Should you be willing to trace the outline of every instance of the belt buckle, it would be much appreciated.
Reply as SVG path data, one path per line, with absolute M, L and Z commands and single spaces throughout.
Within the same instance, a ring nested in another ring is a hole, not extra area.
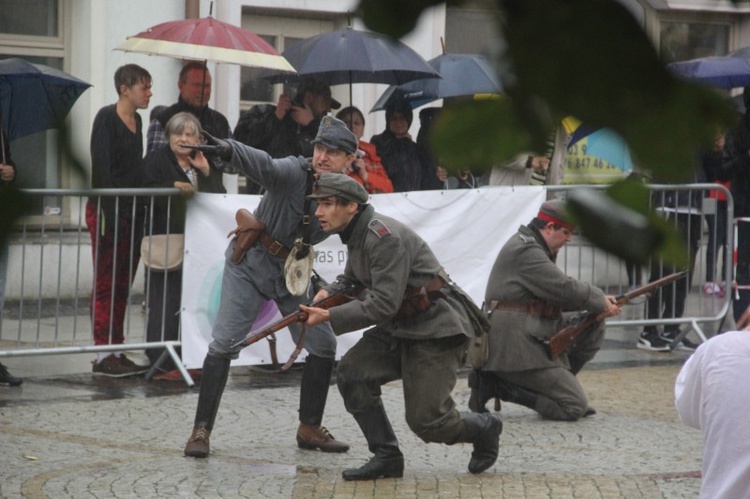
M 269 253 L 275 256 L 280 252 L 283 247 L 283 245 L 278 241 L 274 240 L 268 248 Z

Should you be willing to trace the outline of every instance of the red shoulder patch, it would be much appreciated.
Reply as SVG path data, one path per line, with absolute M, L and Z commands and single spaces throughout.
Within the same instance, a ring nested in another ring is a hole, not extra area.
M 368 225 L 368 228 L 377 235 L 381 239 L 390 235 L 391 233 L 387 226 L 381 221 L 377 219 L 372 219 Z

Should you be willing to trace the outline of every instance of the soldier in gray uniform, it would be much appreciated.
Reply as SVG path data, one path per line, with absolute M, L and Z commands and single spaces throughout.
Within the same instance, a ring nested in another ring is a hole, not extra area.
M 374 456 L 362 467 L 343 471 L 345 480 L 371 480 L 381 477 L 403 477 L 404 459 L 381 400 L 381 385 L 394 380 L 403 380 L 406 420 L 412 431 L 424 441 L 449 444 L 472 443 L 474 447 L 468 468 L 471 473 L 480 473 L 491 467 L 497 459 L 502 423 L 498 415 L 459 413 L 451 396 L 469 338 L 475 334 L 459 293 L 463 293 L 449 278 L 428 246 L 417 234 L 400 222 L 379 214 L 367 203 L 368 195 L 362 186 L 347 176 L 323 174 L 317 182 L 312 197 L 319 201 L 315 214 L 325 232 L 339 234 L 349 252 L 344 274 L 317 294 L 315 299 L 321 299 L 350 284 L 358 284 L 367 288 L 354 300 L 327 310 L 302 306 L 302 310 L 308 312 L 307 326 L 330 323 L 337 335 L 374 325 L 341 359 L 337 373 L 338 386 L 346 407 L 358 423 Z
M 599 321 L 622 312 L 612 296 L 606 296 L 599 288 L 565 275 L 556 263 L 557 252 L 571 239 L 574 227 L 565 211 L 565 201 L 553 200 L 544 203 L 535 218 L 509 239 L 498 255 L 490 275 L 485 297 L 485 306 L 490 314 L 489 358 L 482 370 L 470 373 L 469 384 L 472 389 L 469 408 L 477 412 L 486 412 L 485 403 L 493 397 L 523 405 L 537 411 L 542 417 L 553 420 L 574 421 L 595 412 L 588 404 L 586 394 L 575 376 L 602 346 L 605 325 L 601 321 L 580 335 L 572 349 L 551 361 L 541 340 L 547 340 L 564 326 L 563 312 L 584 310 L 598 315 Z
M 265 152 L 232 140 L 208 139 L 219 148 L 218 157 L 266 190 L 254 215 L 266 225 L 255 243 L 237 264 L 231 258 L 237 238 L 233 239 L 226 250 L 220 308 L 207 355 L 204 361 L 200 392 L 193 430 L 184 451 L 186 456 L 205 457 L 209 454 L 209 438 L 227 379 L 231 360 L 238 358 L 238 352 L 229 348 L 233 342 L 244 337 L 249 332 L 264 301 L 273 299 L 283 316 L 298 311 L 300 304 L 308 300 L 307 295 L 293 296 L 287 288 L 284 275 L 285 260 L 295 241 L 307 231 L 310 243 L 315 244 L 327 237 L 313 216 L 316 204 L 304 199 L 311 191 L 314 180 L 313 175 L 322 172 L 339 173 L 354 160 L 358 140 L 342 121 L 327 115 L 321 122 L 315 142 L 312 161 L 301 156 L 273 159 Z M 303 345 L 308 354 L 302 376 L 299 409 L 298 447 L 305 449 L 318 449 L 328 452 L 346 452 L 350 446 L 334 439 L 321 424 L 336 354 L 336 339 L 329 325 L 322 324 L 305 334 Z M 294 324 L 290 329 L 295 342 L 299 341 L 301 328 Z M 309 221 L 305 230 L 303 220 Z

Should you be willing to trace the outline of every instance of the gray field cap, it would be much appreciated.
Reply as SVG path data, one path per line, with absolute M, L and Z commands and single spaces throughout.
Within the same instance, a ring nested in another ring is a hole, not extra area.
M 358 141 L 356 137 L 347 127 L 344 122 L 328 114 L 322 118 L 314 143 L 320 143 L 330 148 L 339 149 L 349 154 L 354 154 L 358 146 Z
M 369 201 L 369 196 L 364 187 L 356 181 L 345 174 L 341 173 L 322 173 L 313 188 L 313 194 L 309 195 L 308 198 L 317 199 L 335 196 L 360 204 L 365 204 Z

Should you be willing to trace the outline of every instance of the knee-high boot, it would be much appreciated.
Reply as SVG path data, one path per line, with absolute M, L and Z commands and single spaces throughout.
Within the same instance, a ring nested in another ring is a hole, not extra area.
M 472 412 L 482 413 L 489 412 L 486 408 L 486 404 L 491 398 L 496 397 L 494 386 L 494 382 L 492 373 L 486 373 L 477 369 L 473 369 L 469 374 L 468 379 L 468 385 L 471 389 L 471 392 L 468 404 L 469 408 Z
M 334 363 L 334 359 L 324 358 L 308 354 L 303 371 L 300 392 L 300 401 L 299 416 L 300 424 L 296 435 L 298 447 L 312 450 L 319 449 L 324 452 L 347 452 L 350 445 L 338 441 L 321 425 L 329 390 Z
M 486 413 L 471 413 L 462 413 L 462 418 L 464 423 L 464 427 L 457 443 L 460 442 L 472 443 L 474 447 L 468 467 L 468 469 L 471 473 L 478 474 L 488 469 L 496 462 L 499 451 L 499 438 L 502 431 L 503 423 L 499 416 L 495 414 Z
M 365 464 L 359 468 L 345 470 L 342 475 L 345 480 L 353 481 L 370 480 L 382 477 L 391 478 L 398 478 L 403 476 L 404 464 L 403 455 L 398 446 L 398 442 L 382 403 L 364 412 L 353 415 L 367 441 L 369 450 L 375 455 Z
M 185 447 L 184 455 L 194 457 L 207 457 L 210 451 L 209 437 L 213 427 L 222 395 L 227 381 L 231 359 L 208 354 L 204 360 L 199 397 L 193 431 Z

